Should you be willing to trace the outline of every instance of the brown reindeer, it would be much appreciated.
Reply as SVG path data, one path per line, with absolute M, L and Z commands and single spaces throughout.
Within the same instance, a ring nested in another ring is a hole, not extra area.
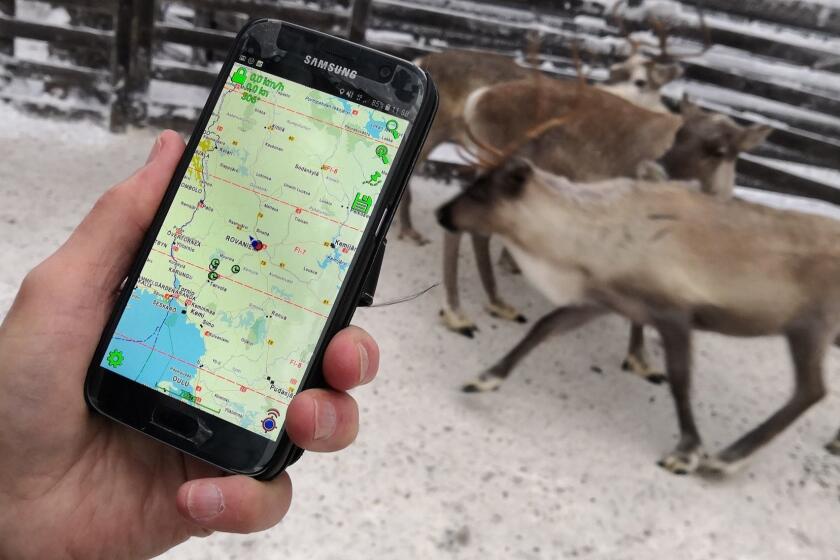
M 452 231 L 501 236 L 522 267 L 525 275 L 559 308 L 541 319 L 523 341 L 503 359 L 464 388 L 468 391 L 497 390 L 516 362 L 548 335 L 570 331 L 607 312 L 619 313 L 636 323 L 654 326 L 662 337 L 671 389 L 675 401 L 681 436 L 677 447 L 658 464 L 672 472 L 685 475 L 702 466 L 716 473 L 728 473 L 824 397 L 823 366 L 825 354 L 840 334 L 840 221 L 789 211 L 781 211 L 735 199 L 723 200 L 695 192 L 679 183 L 618 179 L 596 183 L 578 183 L 537 168 L 524 159 L 512 159 L 479 178 L 466 191 L 437 211 L 440 224 Z M 704 457 L 691 406 L 691 361 L 693 329 L 743 337 L 783 335 L 787 338 L 795 370 L 795 390 L 789 401 L 770 418 L 712 458 Z M 519 150 L 529 158 L 544 149 L 545 138 Z M 828 449 L 840 451 L 840 432 Z
M 687 101 L 682 102 L 682 116 L 649 111 L 599 89 L 572 82 L 522 80 L 480 90 L 471 95 L 465 108 L 465 121 L 470 123 L 465 143 L 476 143 L 492 151 L 513 151 L 522 140 L 542 130 L 539 140 L 529 143 L 529 157 L 542 168 L 575 181 L 589 182 L 619 177 L 634 177 L 659 180 L 669 177 L 693 179 L 704 192 L 728 198 L 733 190 L 737 155 L 753 148 L 765 140 L 771 129 L 763 126 L 741 127 L 725 116 L 706 113 Z M 461 234 L 448 233 L 444 241 L 444 280 L 447 302 L 442 314 L 448 328 L 471 337 L 477 326 L 460 310 L 457 286 L 457 258 Z M 488 312 L 501 317 L 515 317 L 517 313 L 498 296 L 490 262 L 488 238 L 472 235 L 482 281 L 489 298 Z M 642 329 L 636 325 L 632 332 L 630 350 L 624 367 L 653 382 L 664 382 L 664 376 L 649 367 L 645 356 Z
M 521 66 L 510 57 L 486 52 L 453 50 L 426 55 L 415 62 L 431 74 L 439 91 L 440 105 L 435 121 L 418 161 L 425 161 L 434 148 L 446 142 L 460 142 L 466 125 L 463 119 L 464 106 L 470 94 L 479 89 L 506 82 L 534 77 L 536 70 Z M 659 103 L 661 87 L 682 75 L 680 67 L 672 62 L 664 61 L 660 62 L 640 53 L 638 43 L 631 43 L 630 57 L 625 61 L 610 67 L 610 77 L 604 88 L 637 104 L 661 111 L 667 110 Z M 408 238 L 421 245 L 429 243 L 413 226 L 411 218 L 411 189 L 406 189 L 399 212 L 400 227 L 399 238 Z

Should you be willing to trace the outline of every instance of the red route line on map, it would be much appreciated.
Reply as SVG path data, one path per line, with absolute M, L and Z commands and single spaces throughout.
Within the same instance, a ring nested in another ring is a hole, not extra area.
M 398 148 L 397 145 L 384 140 L 373 138 L 372 136 L 357 132 L 330 122 L 319 119 L 310 115 L 305 114 L 285 106 L 271 102 L 266 99 L 260 99 L 262 102 L 298 115 L 303 117 L 350 133 L 372 141 L 387 145 L 392 148 Z M 225 85 L 225 89 L 229 91 L 240 91 L 236 88 Z
M 219 274 L 219 278 L 223 278 L 229 281 L 262 294 L 270 297 L 278 301 L 288 304 L 326 319 L 329 318 L 325 315 L 300 305 L 287 299 L 281 298 L 250 285 L 236 280 L 232 277 Z M 152 251 L 163 255 L 177 262 L 181 262 L 206 272 L 208 268 L 197 265 L 186 260 L 177 258 L 170 254 L 153 248 Z
M 280 199 L 259 191 L 240 185 L 222 177 L 211 174 L 208 171 L 208 174 L 211 178 L 220 180 L 232 186 L 270 199 L 277 202 L 295 209 L 299 209 L 303 212 L 348 228 L 358 232 L 364 232 L 362 230 L 338 221 L 313 211 L 305 209 Z
M 122 337 L 127 342 L 136 344 L 167 357 L 189 366 L 197 369 L 224 380 L 239 387 L 243 387 L 268 399 L 281 404 L 284 406 L 288 406 L 288 404 L 271 396 L 267 395 L 248 386 L 236 382 L 216 373 L 167 353 L 139 341 L 134 340 L 118 332 L 115 335 Z

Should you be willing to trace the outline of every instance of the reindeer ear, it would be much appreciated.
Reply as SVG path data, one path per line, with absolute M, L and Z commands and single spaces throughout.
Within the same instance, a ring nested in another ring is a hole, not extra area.
M 690 100 L 687 94 L 681 99 L 680 106 L 680 113 L 686 121 L 691 118 L 701 116 L 704 114 L 702 109 Z
M 682 67 L 678 64 L 662 64 L 656 63 L 651 66 L 649 78 L 654 88 L 658 89 L 671 82 L 683 76 L 684 72 Z
M 747 128 L 742 132 L 738 147 L 740 151 L 745 152 L 751 151 L 762 144 L 769 136 L 773 131 L 773 127 L 766 125 L 754 125 Z

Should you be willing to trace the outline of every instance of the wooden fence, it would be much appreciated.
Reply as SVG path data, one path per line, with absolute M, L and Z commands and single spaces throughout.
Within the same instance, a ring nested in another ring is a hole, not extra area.
M 197 105 L 147 95 L 153 85 L 209 87 L 215 78 L 219 58 L 229 48 L 237 27 L 250 16 L 276 17 L 360 41 L 407 58 L 446 48 L 482 49 L 519 57 L 534 27 L 542 31 L 540 59 L 542 70 L 559 75 L 572 75 L 574 48 L 591 70 L 593 81 L 604 77 L 603 69 L 627 53 L 599 0 L 557 0 L 537 2 L 522 0 L 426 0 L 411 3 L 394 0 L 344 0 L 301 3 L 289 0 L 49 0 L 70 12 L 70 22 L 57 24 L 21 16 L 14 0 L 0 0 L 0 99 L 45 112 L 62 111 L 73 116 L 95 115 L 97 111 L 84 107 L 55 108 L 43 102 L 50 96 L 30 96 L 1 85 L 19 79 L 40 80 L 49 91 L 75 89 L 107 106 L 109 124 L 116 131 L 134 123 L 190 129 L 198 113 Z M 700 104 L 728 114 L 740 122 L 770 122 L 776 129 L 769 143 L 740 163 L 741 182 L 759 188 L 813 197 L 840 204 L 840 189 L 821 180 L 768 166 L 762 157 L 840 170 L 840 114 L 840 88 L 780 79 L 764 71 L 768 64 L 819 67 L 822 76 L 840 76 L 840 49 L 823 40 L 792 40 L 790 33 L 811 34 L 818 38 L 840 35 L 840 9 L 804 0 L 768 0 L 761 2 L 718 0 L 681 0 L 688 8 L 703 3 L 711 40 L 745 64 L 730 65 L 710 56 L 685 61 L 687 86 L 695 88 Z M 65 53 L 63 61 L 29 59 L 14 56 L 14 38 L 43 41 Z M 674 38 L 686 45 L 697 45 L 702 35 L 696 23 L 688 19 L 673 26 Z M 200 54 L 177 62 L 163 54 L 176 47 Z M 741 17 L 779 32 L 753 32 L 751 26 L 736 25 Z M 184 8 L 184 19 L 163 17 L 174 7 Z M 761 103 L 743 104 L 753 98 Z M 637 28 L 644 22 L 629 22 Z

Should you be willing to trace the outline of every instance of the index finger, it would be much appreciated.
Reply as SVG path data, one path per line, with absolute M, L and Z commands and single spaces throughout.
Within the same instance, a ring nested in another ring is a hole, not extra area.
M 370 382 L 375 378 L 379 365 L 379 348 L 374 339 L 365 331 L 359 327 L 351 326 L 338 333 L 329 344 L 325 353 L 323 363 L 323 372 L 327 383 L 333 388 L 340 391 L 345 391 Z

